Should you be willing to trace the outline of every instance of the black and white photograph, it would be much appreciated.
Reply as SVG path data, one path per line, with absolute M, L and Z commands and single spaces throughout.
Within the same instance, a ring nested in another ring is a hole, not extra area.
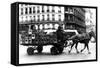
M 96 44 L 97 42 L 96 37 L 97 39 L 96 25 L 96 11 L 97 11 L 95 7 L 90 7 L 65 5 L 48 4 L 32 3 L 34 4 L 24 3 L 19 3 L 18 6 L 18 30 L 18 39 L 19 43 L 18 44 L 19 64 L 42 63 L 62 62 L 71 62 L 80 61 L 97 60 L 97 44 Z

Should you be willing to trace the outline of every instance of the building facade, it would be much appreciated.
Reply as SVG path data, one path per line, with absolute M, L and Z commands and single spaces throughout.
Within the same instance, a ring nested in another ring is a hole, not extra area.
M 65 7 L 65 23 L 64 21 L 65 25 L 65 29 L 75 29 L 79 31 L 80 32 L 85 32 L 86 31 L 85 18 L 85 10 L 83 8 L 71 7 Z
M 63 28 L 66 29 L 74 29 L 79 30 L 84 32 L 85 30 L 85 10 L 81 8 L 71 7 L 57 6 L 41 5 L 30 5 L 20 4 L 19 7 L 19 29 L 22 30 L 28 30 L 30 28 L 34 28 L 30 26 L 34 25 L 33 26 L 36 28 L 34 29 L 41 30 L 56 30 L 60 24 L 63 24 Z
M 19 18 L 20 30 L 26 29 L 25 28 L 25 26 L 27 30 L 27 27 L 33 24 L 37 30 L 46 30 L 55 29 L 53 30 L 57 29 L 60 23 L 63 23 L 64 19 L 64 7 L 60 6 L 53 6 L 39 5 L 26 5 L 23 4 L 19 5 Z

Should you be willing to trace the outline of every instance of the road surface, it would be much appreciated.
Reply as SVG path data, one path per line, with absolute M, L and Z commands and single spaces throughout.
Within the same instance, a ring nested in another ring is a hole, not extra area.
M 73 47 L 72 52 L 69 54 L 68 52 L 70 48 L 71 47 L 64 48 L 64 50 L 62 54 L 58 55 L 51 55 L 50 53 L 50 49 L 52 46 L 51 45 L 45 46 L 43 48 L 43 53 L 41 54 L 39 54 L 35 52 L 35 54 L 30 56 L 31 55 L 28 55 L 26 51 L 27 51 L 27 47 L 25 46 L 19 45 L 19 62 L 20 64 L 27 63 L 36 63 L 51 62 L 66 61 L 70 61 L 83 60 L 87 60 L 96 59 L 96 43 L 93 43 L 89 42 L 89 47 L 91 54 L 88 54 L 88 52 L 86 48 L 82 53 L 77 54 L 75 48 L 76 47 Z M 80 51 L 84 46 L 84 44 L 79 43 L 78 46 L 78 50 Z

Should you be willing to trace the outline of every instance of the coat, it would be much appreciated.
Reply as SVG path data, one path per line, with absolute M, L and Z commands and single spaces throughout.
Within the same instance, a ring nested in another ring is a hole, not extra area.
M 62 30 L 57 29 L 59 30 L 56 31 L 57 35 L 57 41 L 59 42 L 63 42 L 64 40 L 64 31 Z

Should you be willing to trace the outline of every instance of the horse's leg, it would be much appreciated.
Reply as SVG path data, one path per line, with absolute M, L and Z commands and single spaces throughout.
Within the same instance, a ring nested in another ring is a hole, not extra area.
M 75 46 L 77 53 L 79 53 L 78 48 L 77 50 L 78 43 L 78 41 Z
M 83 49 L 80 51 L 83 52 L 84 51 L 86 47 L 86 42 L 85 45 Z
M 70 53 L 75 43 L 73 42 L 72 46 L 71 44 L 71 49 L 69 50 L 69 54 Z
M 89 52 L 89 47 L 87 42 L 86 46 L 88 51 L 88 54 L 91 54 L 90 50 Z

